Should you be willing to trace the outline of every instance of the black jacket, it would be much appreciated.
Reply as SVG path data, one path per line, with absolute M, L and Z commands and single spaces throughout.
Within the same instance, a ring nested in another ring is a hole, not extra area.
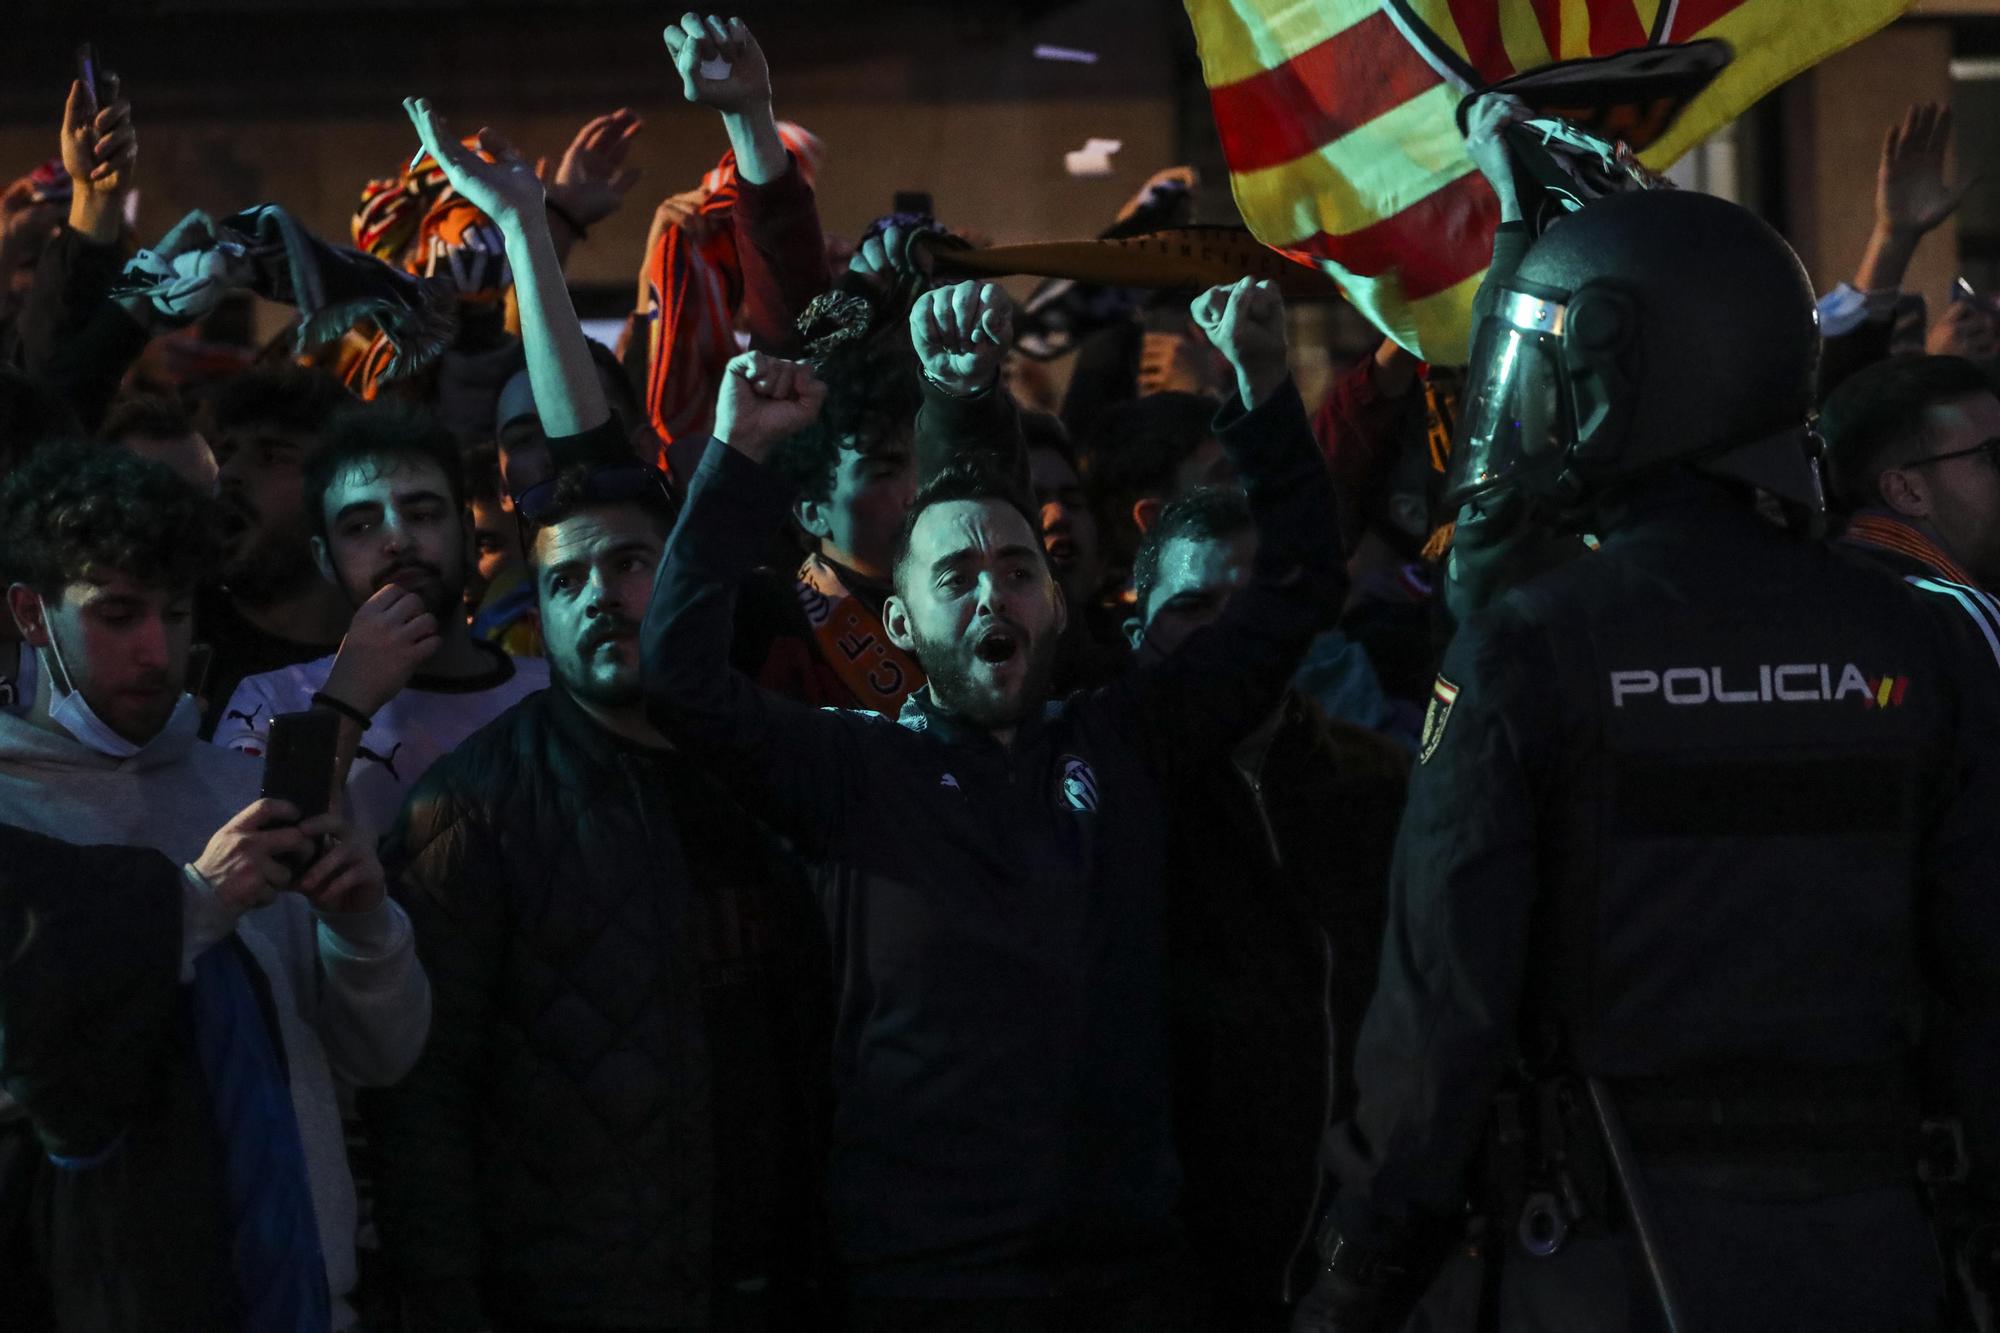
M 552 1323 L 700 1327 L 713 1287 L 763 1277 L 788 1290 L 809 1278 L 814 1170 L 808 1137 L 821 1096 L 812 1053 L 825 972 L 814 961 L 812 904 L 786 857 L 684 756 L 623 741 L 594 723 L 560 687 L 525 698 L 432 767 L 412 794 L 384 852 L 433 985 L 435 1016 L 423 1060 L 400 1086 L 361 1099 L 379 1160 L 376 1220 L 419 1329 L 484 1328 L 499 1316 Z
M 1618 1096 L 1693 1079 L 1794 1097 L 1803 1123 L 1816 1087 L 1925 1061 L 1930 1104 L 1964 1119 L 1979 1189 L 1990 1192 L 2000 1168 L 2000 893 L 1996 893 L 1996 652 L 1961 598 L 1913 590 L 1841 552 L 1778 532 L 1710 483 L 1685 479 L 1610 526 L 1603 550 L 1525 584 L 1465 623 L 1446 656 L 1398 849 L 1381 985 L 1361 1035 L 1359 1111 L 1329 1139 L 1341 1235 L 1363 1248 L 1397 1251 L 1460 1214 L 1493 1097 L 1514 1059 L 1602 1077 Z M 1925 1276 L 1884 1270 L 1820 1275 L 1815 1297 L 1885 1290 Z M 1692 1322 L 1735 1327 L 1725 1290 L 1689 1279 Z M 1756 1242 L 1773 1246 L 1816 1244 L 1802 1226 L 1782 1224 Z M 1762 1290 L 1780 1306 L 1804 1293 Z M 1907 1158 L 1889 1173 L 1909 1182 Z
M 0 1105 L 0 1319 L 4 1327 L 79 1333 L 131 1333 L 169 1327 L 225 1330 L 241 1326 L 241 1312 L 229 1258 L 212 1111 L 193 1045 L 180 983 L 181 871 L 150 848 L 79 847 L 0 825 L 0 1086 L 15 1105 Z
M 1314 1237 L 1323 1203 L 1317 1159 L 1328 1126 L 1353 1108 L 1353 1045 L 1377 975 L 1391 852 L 1407 783 L 1408 757 L 1400 747 L 1374 733 L 1327 720 L 1309 699 L 1289 693 L 1272 730 L 1254 736 L 1228 758 L 1209 764 L 1174 796 L 1169 943 L 1173 986 L 1176 1131 L 1186 1183 L 1182 1209 L 1194 1252 L 1229 1301 L 1279 1309 L 1310 1284 Z
M 786 509 L 787 491 L 776 477 L 725 446 L 712 443 L 665 556 L 643 631 L 650 708 L 665 730 L 704 754 L 817 863 L 841 996 L 835 1044 L 831 1205 L 838 1240 L 859 1294 L 896 1297 L 1038 1296 L 1085 1287 L 1173 1249 L 1176 1175 L 1170 1129 L 1164 929 L 1165 783 L 1225 753 L 1271 711 L 1308 640 L 1339 603 L 1342 575 L 1329 486 L 1296 394 L 1288 387 L 1254 412 L 1225 417 L 1218 433 L 1241 467 L 1262 536 L 1255 581 L 1174 656 L 1024 722 L 1009 746 L 930 707 L 922 691 L 898 722 L 867 714 L 813 710 L 765 693 L 725 667 L 735 587 Z

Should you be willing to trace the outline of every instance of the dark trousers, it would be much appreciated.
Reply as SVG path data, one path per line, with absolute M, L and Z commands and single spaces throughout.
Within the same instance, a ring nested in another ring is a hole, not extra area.
M 1654 1180 L 1653 1201 L 1664 1253 L 1687 1327 L 1697 1330 L 1757 1330 L 1761 1333 L 1936 1333 L 1941 1319 L 1942 1274 L 1921 1200 L 1913 1188 L 1869 1189 L 1821 1198 L 1778 1200 L 1730 1198 Z M 1622 1230 L 1572 1237 L 1555 1257 L 1537 1260 L 1511 1246 L 1499 1270 L 1495 1313 L 1499 1333 L 1559 1333 L 1586 1328 L 1594 1333 L 1660 1333 L 1660 1306 L 1631 1231 Z M 1482 1273 L 1462 1256 L 1446 1266 L 1405 1333 L 1442 1333 L 1481 1328 Z
M 1125 1290 L 1111 1295 L 999 1300 L 861 1300 L 852 1306 L 849 1333 L 1213 1333 L 1226 1327 L 1214 1321 L 1210 1307 L 1192 1290 L 1176 1282 L 1170 1289 L 1136 1293 Z

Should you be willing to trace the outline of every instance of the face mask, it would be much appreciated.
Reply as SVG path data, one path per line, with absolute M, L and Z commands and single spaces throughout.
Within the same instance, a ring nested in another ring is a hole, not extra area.
M 51 720 L 85 747 L 112 758 L 125 759 L 139 754 L 145 747 L 123 737 L 96 715 L 80 691 L 76 689 L 56 641 L 52 620 L 43 602 L 43 623 L 49 640 L 48 649 L 56 670 L 51 679 L 52 694 L 60 681 L 60 693 L 50 702 L 49 715 Z M 196 707 L 193 698 L 184 692 L 176 702 L 174 713 L 162 731 L 170 730 L 185 712 Z

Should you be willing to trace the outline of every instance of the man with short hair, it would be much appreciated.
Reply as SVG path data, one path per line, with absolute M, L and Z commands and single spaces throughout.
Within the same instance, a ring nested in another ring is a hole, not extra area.
M 906 331 L 899 326 L 835 350 L 823 364 L 826 410 L 773 452 L 769 466 L 796 489 L 791 515 L 811 548 L 781 594 L 754 579 L 733 658 L 765 686 L 817 705 L 870 709 L 891 717 L 925 679 L 917 661 L 893 643 L 881 624 L 882 607 L 891 590 L 893 556 L 898 534 L 916 490 L 915 422 L 920 402 L 917 362 Z
M 336 379 L 322 371 L 287 365 L 256 368 L 227 380 L 210 402 L 211 438 L 219 471 L 225 551 L 217 587 L 204 589 L 197 604 L 198 638 L 213 648 L 202 736 L 213 736 L 226 711 L 222 706 L 243 678 L 318 658 L 336 648 L 352 613 L 337 589 L 318 575 L 310 543 L 311 529 L 301 492 L 304 461 L 330 417 L 351 399 Z
M 817 1326 L 808 1304 L 815 1168 L 810 1146 L 826 981 L 804 879 L 755 821 L 645 717 L 637 632 L 673 516 L 661 476 L 635 466 L 564 470 L 536 516 L 533 556 L 553 685 L 513 706 L 437 763 L 416 789 L 385 848 L 427 964 L 438 979 L 438 1012 L 426 1056 L 402 1085 L 363 1102 L 382 1163 L 377 1218 L 417 1327 L 439 1331 L 534 1326 L 778 1330 Z
M 239 755 L 197 742 L 194 701 L 183 692 L 195 590 L 211 573 L 216 551 L 210 503 L 162 465 L 98 445 L 44 447 L 0 487 L 0 569 L 13 622 L 42 659 L 34 705 L 26 718 L 0 716 L 0 821 L 76 842 L 150 846 L 201 872 L 186 875 L 180 895 L 180 936 L 162 948 L 189 992 L 224 1168 L 214 1201 L 233 1221 L 235 1273 L 250 1328 L 328 1327 L 273 1312 L 331 1308 L 334 1331 L 349 1326 L 355 1206 L 335 1103 L 335 1078 L 363 1087 L 393 1082 L 416 1061 L 429 1020 L 429 989 L 415 959 L 408 921 L 386 895 L 371 841 L 334 813 L 299 823 L 296 838 L 241 846 L 258 870 L 246 887 L 223 866 L 202 863 L 204 848 L 258 798 L 259 766 Z M 103 1177 L 79 1178 L 78 1188 L 116 1187 L 115 1140 L 111 1157 L 65 1164 L 86 1174 L 107 1161 Z M 296 809 L 264 807 L 242 829 L 246 834 L 299 819 Z M 326 850 L 296 871 L 274 857 L 299 853 L 316 837 Z M 290 1097 L 257 1102 L 251 1088 L 288 1087 Z M 200 1196 L 190 1193 L 188 1225 L 199 1225 Z
M 0 368 L 0 480 L 10 473 L 36 445 L 47 439 L 72 437 L 81 430 L 64 402 L 43 383 L 17 371 Z M 0 616 L 0 712 L 22 717 L 31 710 L 35 693 L 35 654 L 24 646 L 10 617 Z
M 349 408 L 330 423 L 305 471 L 302 496 L 314 526 L 312 549 L 321 571 L 354 610 L 351 626 L 336 654 L 244 680 L 230 699 L 216 740 L 247 753 L 263 753 L 271 715 L 320 707 L 341 715 L 342 762 L 357 815 L 377 836 L 392 824 L 409 789 L 432 763 L 517 700 L 547 684 L 547 664 L 535 658 L 516 658 L 472 635 L 463 611 L 463 587 L 471 560 L 470 532 L 455 440 L 439 421 L 413 409 L 383 404 Z
M 167 465 L 203 495 L 214 495 L 218 492 L 219 478 L 214 453 L 187 413 L 174 400 L 154 394 L 131 394 L 114 403 L 99 432 L 100 439 Z
M 1110 682 L 1125 665 L 1128 656 L 1124 640 L 1118 635 L 1113 610 L 1106 605 L 1105 563 L 1098 519 L 1089 507 L 1077 454 L 1060 419 L 1044 413 L 1024 412 L 1019 415 L 1029 477 L 1038 509 L 1044 552 L 1072 613 L 1057 668 L 1056 687 L 1059 694 L 1073 688 L 1092 688 Z
M 1186 1183 L 1182 1206 L 1194 1251 L 1214 1283 L 1232 1333 L 1289 1328 L 1291 1302 L 1310 1286 L 1316 1225 L 1323 1202 L 1315 1166 L 1322 1136 L 1354 1101 L 1352 1050 L 1376 977 L 1390 862 L 1410 764 L 1401 747 L 1364 728 L 1330 719 L 1294 687 L 1232 753 L 1204 765 L 1172 790 L 1168 935 L 1174 1021 L 1176 1129 Z M 1215 622 L 1254 576 L 1258 538 L 1249 502 L 1236 490 L 1204 487 L 1167 504 L 1139 551 L 1134 572 L 1137 615 L 1127 623 L 1139 669 L 1172 653 L 1196 631 Z
M 1196 487 L 1236 485 L 1235 467 L 1211 428 L 1216 406 L 1210 396 L 1171 390 L 1120 403 L 1099 416 L 1081 440 L 1081 451 L 1091 459 L 1090 493 L 1111 575 L 1124 585 L 1138 546 L 1165 504 Z
M 988 472 L 951 468 L 927 485 L 910 511 L 883 611 L 884 630 L 928 675 L 896 721 L 868 713 L 807 708 L 725 669 L 735 589 L 788 504 L 787 487 L 759 461 L 815 417 L 825 392 L 806 368 L 750 354 L 731 363 L 712 443 L 667 551 L 643 631 L 649 712 L 674 742 L 705 757 L 817 865 L 840 985 L 830 1206 L 860 1329 L 1172 1329 L 1199 1320 L 1181 1265 L 1168 1069 L 1164 932 L 1165 786 L 1191 766 L 1223 755 L 1270 711 L 1307 640 L 1339 603 L 1341 572 L 1330 489 L 1286 368 L 1282 307 L 1271 284 L 1247 282 L 1203 296 L 1196 313 L 1237 369 L 1238 394 L 1215 428 L 1241 462 L 1265 540 L 1254 580 L 1215 627 L 1108 688 L 1051 704 L 1047 691 L 1066 610 L 1023 495 Z M 970 346 L 969 311 L 939 303 L 948 345 Z
M 1958 357 L 1926 356 L 1884 360 L 1855 373 L 1827 398 L 1819 418 L 1828 458 L 1833 507 L 1849 516 L 1839 540 L 1904 577 L 1933 577 L 1990 590 L 2000 589 L 2000 401 L 1986 372 Z

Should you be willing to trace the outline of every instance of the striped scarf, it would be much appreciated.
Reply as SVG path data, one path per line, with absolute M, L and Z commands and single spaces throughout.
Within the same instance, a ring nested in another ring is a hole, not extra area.
M 1839 538 L 1841 543 L 1864 549 L 1879 550 L 1919 562 L 1946 581 L 1978 587 L 1979 583 L 1924 532 L 1906 520 L 1878 509 L 1866 509 L 1855 514 Z

